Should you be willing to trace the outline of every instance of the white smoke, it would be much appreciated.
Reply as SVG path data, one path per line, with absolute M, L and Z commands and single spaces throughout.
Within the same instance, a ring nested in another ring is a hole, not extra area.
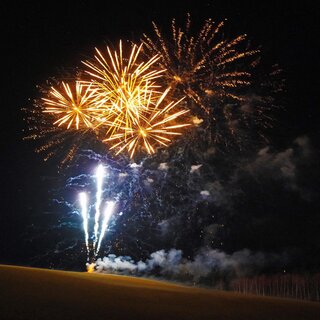
M 120 172 L 119 174 L 119 178 L 124 178 L 128 176 L 128 173 L 124 172 Z
M 129 163 L 129 167 L 133 169 L 137 169 L 141 167 L 142 167 L 142 163 L 139 164 L 135 163 L 131 163 L 130 165 Z
M 116 255 L 112 254 L 111 254 L 106 257 L 102 259 L 104 260 L 98 259 L 98 260 L 96 264 L 96 271 L 99 272 L 103 272 L 104 270 L 121 271 L 131 271 L 136 270 L 137 266 L 133 260 L 129 257 L 122 256 L 116 257 Z
M 199 193 L 204 197 L 209 197 L 210 196 L 210 192 L 207 190 L 203 190 Z
M 167 163 L 165 161 L 164 163 L 160 163 L 158 167 L 158 170 L 167 171 L 169 167 Z
M 144 180 L 143 181 L 143 182 L 146 187 L 150 187 L 151 185 L 154 181 L 152 178 L 148 178 Z
M 199 172 L 199 170 L 202 166 L 202 164 L 198 165 L 192 165 L 190 171 L 190 173 Z
M 195 255 L 193 260 L 184 258 L 182 250 L 170 249 L 169 251 L 161 250 L 152 253 L 149 258 L 144 261 L 135 262 L 131 257 L 125 256 L 121 256 L 117 257 L 112 254 L 96 261 L 96 272 L 105 273 L 116 273 L 149 276 L 158 276 L 170 279 L 182 280 L 192 282 L 198 282 L 205 278 L 209 279 L 215 275 L 225 274 L 234 277 L 248 276 L 254 274 L 262 268 L 283 263 L 284 257 L 279 255 L 262 253 L 260 252 L 254 253 L 246 249 L 229 254 L 216 250 L 203 248 Z
M 316 158 L 316 152 L 307 136 L 300 136 L 295 139 L 290 147 L 281 151 L 273 151 L 269 146 L 259 150 L 254 160 L 249 163 L 243 168 L 248 172 L 257 180 L 262 180 L 265 178 L 274 179 L 275 182 L 282 182 L 287 189 L 295 191 L 298 191 L 303 199 L 309 201 L 317 196 L 313 193 L 314 187 L 308 187 L 313 176 L 305 179 L 307 168 L 312 168 L 312 166 L 317 165 Z

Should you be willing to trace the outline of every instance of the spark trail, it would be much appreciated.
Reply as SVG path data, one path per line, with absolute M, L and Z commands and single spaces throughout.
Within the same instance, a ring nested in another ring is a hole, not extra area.
M 95 171 L 96 189 L 96 197 L 94 206 L 95 208 L 95 214 L 94 219 L 95 221 L 93 233 L 93 244 L 89 246 L 89 218 L 90 220 L 89 205 L 87 195 L 85 192 L 79 192 L 79 200 L 81 209 L 81 213 L 83 220 L 83 228 L 85 235 L 85 240 L 87 252 L 87 260 L 93 255 L 89 254 L 93 251 L 93 253 L 95 259 L 100 249 L 103 238 L 107 230 L 109 221 L 114 210 L 115 205 L 115 201 L 106 201 L 106 204 L 104 208 L 103 216 L 101 219 L 101 209 L 103 189 L 103 181 L 106 175 L 103 164 L 99 164 Z M 100 228 L 100 222 L 102 219 L 102 224 Z
M 81 207 L 81 213 L 83 220 L 83 227 L 85 235 L 85 240 L 87 251 L 88 254 L 89 250 L 89 242 L 88 223 L 88 204 L 87 197 L 86 193 L 82 192 L 79 195 L 79 199 Z
M 104 166 L 100 164 L 97 168 L 96 171 L 96 178 L 97 188 L 96 195 L 95 212 L 95 216 L 94 235 L 94 239 L 93 248 L 95 248 L 98 240 L 98 239 L 99 219 L 101 214 L 100 208 L 102 200 L 102 190 L 103 180 L 105 176 Z
M 101 230 L 98 244 L 97 248 L 95 252 L 95 258 L 98 253 L 99 252 L 102 241 L 108 226 L 108 223 L 112 214 L 114 210 L 115 203 L 112 201 L 108 201 L 106 204 L 106 205 L 104 213 L 104 217 Z

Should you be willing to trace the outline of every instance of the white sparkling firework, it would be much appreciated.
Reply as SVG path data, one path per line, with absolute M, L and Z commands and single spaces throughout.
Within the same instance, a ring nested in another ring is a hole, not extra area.
M 102 240 L 107 230 L 108 224 L 111 216 L 114 210 L 115 203 L 112 201 L 108 201 L 106 204 L 106 206 L 104 212 L 104 216 L 102 225 L 99 239 L 97 248 L 95 252 L 95 257 L 98 253 L 102 242 Z
M 95 214 L 94 221 L 95 219 L 93 238 L 93 242 L 92 249 L 95 257 L 96 257 L 100 249 L 103 238 L 107 230 L 109 221 L 112 214 L 113 214 L 115 203 L 114 201 L 107 201 L 106 204 L 103 215 L 102 225 L 99 233 L 101 211 L 101 207 L 103 190 L 103 181 L 106 175 L 104 168 L 101 163 L 96 169 L 96 175 L 95 173 L 96 183 L 96 199 L 94 207 L 95 207 Z M 87 194 L 84 192 L 79 193 L 79 198 L 81 209 L 81 213 L 83 220 L 83 227 L 85 235 L 85 240 L 88 257 L 89 260 L 89 254 L 90 256 L 89 237 L 88 222 L 89 218 L 89 210 Z
M 98 239 L 99 219 L 101 214 L 100 208 L 102 200 L 102 192 L 103 180 L 105 176 L 104 166 L 101 164 L 97 167 L 96 172 L 96 182 L 97 188 L 96 195 L 95 212 L 95 216 L 94 235 L 94 241 L 93 245 L 94 249 L 96 245 Z
M 88 202 L 86 193 L 82 192 L 80 193 L 79 194 L 79 198 L 81 209 L 81 213 L 83 220 L 83 227 L 85 235 L 85 240 L 87 251 L 88 253 L 89 251 L 89 242 L 88 223 Z

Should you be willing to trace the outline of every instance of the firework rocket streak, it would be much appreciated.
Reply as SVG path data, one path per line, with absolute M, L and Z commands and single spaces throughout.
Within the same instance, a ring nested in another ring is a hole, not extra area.
M 99 226 L 100 210 L 101 203 L 102 199 L 101 200 L 102 192 L 103 179 L 105 175 L 105 174 L 103 166 L 101 164 L 97 167 L 96 172 L 96 176 L 97 190 L 96 194 L 95 213 L 95 217 L 94 236 L 94 241 L 93 245 L 94 249 L 98 240 L 98 230 Z
M 105 172 L 104 168 L 101 163 L 96 170 L 96 186 L 97 190 L 96 192 L 95 213 L 94 236 L 93 245 L 94 257 L 96 257 L 100 249 L 103 238 L 106 232 L 108 227 L 108 223 L 113 213 L 115 205 L 115 201 L 107 201 L 104 211 L 104 215 L 102 224 L 99 235 L 99 225 L 101 213 L 100 206 L 101 208 L 103 188 L 102 187 L 103 183 L 103 179 L 105 176 Z M 79 200 L 81 208 L 81 213 L 83 220 L 83 227 L 85 235 L 85 240 L 88 260 L 89 260 L 90 252 L 89 240 L 88 221 L 90 218 L 88 210 L 88 202 L 87 195 L 84 191 L 79 194 Z
M 115 203 L 112 201 L 108 201 L 106 204 L 106 206 L 104 214 L 104 219 L 102 225 L 100 236 L 97 248 L 95 252 L 95 257 L 98 253 L 102 242 L 102 240 L 107 229 L 109 220 L 114 210 Z
M 88 224 L 88 213 L 87 206 L 88 204 L 87 197 L 86 193 L 82 192 L 79 195 L 79 199 L 81 207 L 81 213 L 83 220 L 83 227 L 85 235 L 85 240 L 87 251 L 88 253 L 89 249 L 89 243 Z

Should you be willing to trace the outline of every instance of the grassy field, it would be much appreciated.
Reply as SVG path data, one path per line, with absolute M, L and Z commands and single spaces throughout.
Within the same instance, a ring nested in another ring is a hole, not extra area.
M 113 320 L 174 319 L 214 319 L 219 320 L 230 319 L 289 320 L 320 319 L 320 304 L 286 299 L 266 298 L 254 296 L 249 296 L 233 293 L 180 286 L 170 283 L 123 276 L 70 272 L 0 265 L 0 319 L 95 319 Z

